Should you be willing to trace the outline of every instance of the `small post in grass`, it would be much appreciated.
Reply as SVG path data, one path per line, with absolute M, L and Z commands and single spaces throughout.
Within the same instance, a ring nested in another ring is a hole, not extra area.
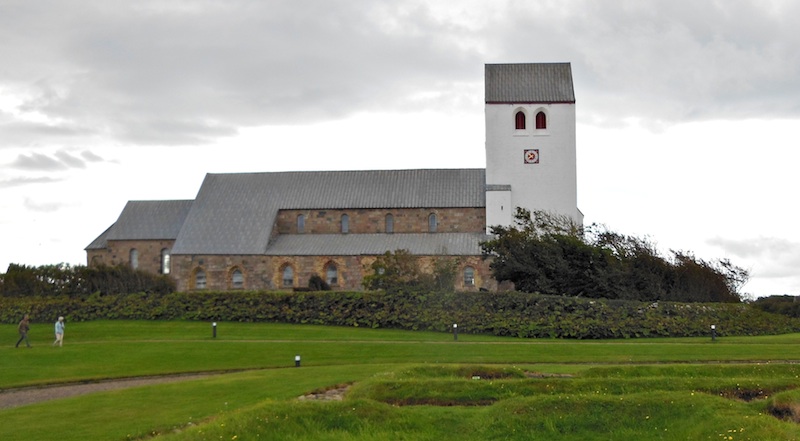
M 711 333 L 712 341 L 715 341 L 716 339 L 716 327 L 715 325 L 711 325 Z
M 301 357 L 300 355 L 296 355 L 295 358 L 295 367 L 300 367 L 301 365 Z
M 217 336 L 217 324 L 218 323 L 214 322 L 212 324 L 212 338 L 216 338 Z
M 458 340 L 458 326 L 455 322 L 453 325 L 454 342 Z

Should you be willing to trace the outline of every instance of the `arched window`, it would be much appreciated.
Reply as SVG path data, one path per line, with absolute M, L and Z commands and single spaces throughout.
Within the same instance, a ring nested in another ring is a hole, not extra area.
M 436 232 L 437 230 L 437 226 L 438 222 L 437 221 L 437 217 L 435 213 L 431 213 L 428 218 L 428 231 L 431 232 Z
M 388 233 L 393 233 L 394 231 L 394 219 L 392 214 L 387 214 L 385 218 L 385 232 Z
M 304 233 L 305 225 L 305 215 L 301 214 L 297 216 L 297 232 L 300 233 Z
M 535 119 L 536 129 L 538 130 L 542 130 L 547 128 L 547 120 L 546 115 L 543 111 L 539 111 L 536 115 Z
M 526 116 L 524 112 L 522 111 L 518 111 L 515 115 L 515 129 L 518 130 L 525 130 L 526 128 Z
M 341 233 L 349 233 L 349 215 L 345 214 L 344 213 L 341 217 Z
M 161 262 L 160 266 L 161 274 L 165 274 L 165 275 L 170 273 L 170 258 L 169 249 L 165 248 L 161 250 Z
M 334 286 L 338 285 L 338 273 L 336 265 L 333 263 L 329 263 L 326 268 L 326 281 L 330 286 Z
M 236 267 L 231 273 L 231 287 L 234 289 L 244 289 L 244 276 L 241 270 Z
M 129 262 L 132 269 L 138 269 L 139 262 L 138 261 L 138 250 L 134 248 L 130 250 L 129 255 Z
M 207 281 L 206 277 L 206 273 L 201 269 L 199 267 L 195 272 L 195 289 L 201 290 L 206 288 Z
M 464 270 L 464 285 L 467 286 L 474 286 L 475 284 L 475 271 L 473 267 L 469 266 L 467 266 Z
M 285 287 L 292 287 L 294 284 L 294 275 L 292 267 L 290 265 L 286 265 L 283 269 L 282 274 L 282 285 Z

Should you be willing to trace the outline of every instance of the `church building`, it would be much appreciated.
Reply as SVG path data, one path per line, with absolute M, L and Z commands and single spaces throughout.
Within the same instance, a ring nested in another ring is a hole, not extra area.
M 488 239 L 487 233 L 492 225 L 511 225 L 516 206 L 566 215 L 582 224 L 582 213 L 577 209 L 575 101 L 570 63 L 487 64 L 485 66 L 486 169 L 438 169 L 207 174 L 194 200 L 129 201 L 116 221 L 86 248 L 88 266 L 126 264 L 152 273 L 167 274 L 175 280 L 178 290 L 274 290 L 306 287 L 312 275 L 321 276 L 334 290 L 359 290 L 375 259 L 387 251 L 406 250 L 420 259 L 421 268 L 430 268 L 435 258 L 455 259 L 458 264 L 457 290 L 497 289 L 498 284 L 481 255 L 480 242 Z

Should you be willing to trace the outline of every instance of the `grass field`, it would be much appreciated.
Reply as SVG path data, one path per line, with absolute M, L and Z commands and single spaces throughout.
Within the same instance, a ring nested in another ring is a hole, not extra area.
M 104 392 L 0 410 L 0 440 L 255 440 L 259 439 L 350 440 L 640 440 L 644 439 L 783 440 L 800 439 L 800 427 L 792 419 L 800 410 L 800 334 L 764 337 L 624 340 L 597 341 L 528 340 L 459 334 L 457 342 L 451 334 L 276 324 L 218 323 L 216 339 L 210 323 L 100 321 L 68 324 L 64 348 L 52 348 L 52 325 L 34 324 L 30 333 L 33 349 L 15 348 L 16 326 L 0 325 L 0 333 L 7 343 L 0 348 L 0 389 L 118 378 L 197 372 L 216 373 L 201 379 Z M 299 401 L 299 395 L 344 384 L 351 385 L 343 402 Z M 295 368 L 295 355 L 301 355 L 301 368 Z

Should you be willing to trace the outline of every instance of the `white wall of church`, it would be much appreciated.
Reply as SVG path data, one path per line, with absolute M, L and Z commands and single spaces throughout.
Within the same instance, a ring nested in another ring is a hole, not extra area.
M 490 227 L 498 225 L 508 226 L 512 224 L 512 217 L 515 208 L 511 201 L 511 190 L 495 189 L 487 188 L 486 195 L 486 232 L 490 234 Z
M 486 130 L 486 182 L 488 186 L 510 185 L 510 201 L 499 192 L 487 191 L 487 226 L 498 224 L 510 225 L 514 208 L 521 207 L 531 210 L 543 210 L 572 217 L 577 222 L 582 222 L 582 216 L 577 207 L 576 136 L 575 104 L 485 104 Z M 547 129 L 535 130 L 535 115 L 540 111 L 544 111 L 547 117 Z M 520 130 L 515 129 L 515 114 L 521 110 L 526 114 L 526 129 Z M 512 206 L 511 212 L 503 205 L 510 202 Z

